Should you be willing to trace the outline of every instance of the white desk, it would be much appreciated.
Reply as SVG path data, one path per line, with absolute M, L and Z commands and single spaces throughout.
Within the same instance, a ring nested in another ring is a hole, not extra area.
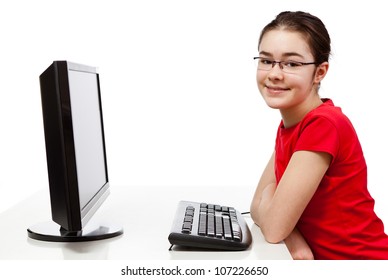
M 265 241 L 259 229 L 247 215 L 247 222 L 251 229 L 253 240 L 252 246 L 247 251 L 229 252 L 217 252 L 198 250 L 189 251 L 169 250 L 170 245 L 167 239 L 179 200 L 188 200 L 201 202 L 216 203 L 231 206 L 242 212 L 248 211 L 253 189 L 243 188 L 237 193 L 227 188 L 192 188 L 184 187 L 180 188 L 156 187 L 152 188 L 126 187 L 118 187 L 112 186 L 111 194 L 93 219 L 114 221 L 124 227 L 124 234 L 118 237 L 99 241 L 68 243 L 46 242 L 30 239 L 27 235 L 27 228 L 35 224 L 51 220 L 48 189 L 43 190 L 8 210 L 0 214 L 0 259 L 7 259 L 11 260 L 20 259 L 37 259 L 41 260 L 52 259 L 86 259 L 90 260 L 103 259 L 126 260 L 217 260 L 224 259 L 228 260 L 263 259 L 271 260 L 278 259 L 292 259 L 284 243 L 270 244 Z M 222 190 L 222 196 L 218 195 Z

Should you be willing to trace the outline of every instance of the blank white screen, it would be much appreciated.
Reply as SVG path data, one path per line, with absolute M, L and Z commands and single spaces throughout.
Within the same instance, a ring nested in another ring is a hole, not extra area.
M 70 97 L 74 138 L 78 181 L 81 210 L 86 205 L 106 182 L 105 166 L 100 109 L 97 80 L 96 74 L 69 70 L 69 77 Z

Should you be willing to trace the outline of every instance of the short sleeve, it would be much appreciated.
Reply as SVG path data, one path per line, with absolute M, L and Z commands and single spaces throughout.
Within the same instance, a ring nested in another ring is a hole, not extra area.
M 300 135 L 295 147 L 295 151 L 305 150 L 309 151 L 324 152 L 329 153 L 334 158 L 336 157 L 339 149 L 339 135 L 338 131 L 336 127 L 330 120 L 322 116 L 318 116 L 310 120 L 301 128 Z

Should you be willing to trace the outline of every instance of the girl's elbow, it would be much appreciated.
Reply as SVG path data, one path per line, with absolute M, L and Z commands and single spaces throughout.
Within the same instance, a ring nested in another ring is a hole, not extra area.
M 287 233 L 281 231 L 277 229 L 263 227 L 261 230 L 265 239 L 268 243 L 272 243 L 275 244 L 281 242 L 288 236 Z
M 281 238 L 277 236 L 273 235 L 264 235 L 265 240 L 269 243 L 275 244 L 279 243 L 285 239 L 283 238 Z

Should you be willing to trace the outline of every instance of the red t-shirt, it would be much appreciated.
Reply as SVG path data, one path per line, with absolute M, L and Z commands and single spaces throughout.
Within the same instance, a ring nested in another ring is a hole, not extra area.
M 317 190 L 304 211 L 298 223 L 297 227 L 309 245 L 316 259 L 388 259 L 388 237 L 384 232 L 384 225 L 374 212 L 374 201 L 367 190 L 367 168 L 360 143 L 356 133 L 349 119 L 344 115 L 339 107 L 335 107 L 331 100 L 323 100 L 324 103 L 307 114 L 301 122 L 290 128 L 284 128 L 283 123 L 280 124 L 277 135 L 275 151 L 275 171 L 277 182 L 279 182 L 293 153 L 297 151 L 304 150 L 329 153 L 332 157 L 332 161 Z

